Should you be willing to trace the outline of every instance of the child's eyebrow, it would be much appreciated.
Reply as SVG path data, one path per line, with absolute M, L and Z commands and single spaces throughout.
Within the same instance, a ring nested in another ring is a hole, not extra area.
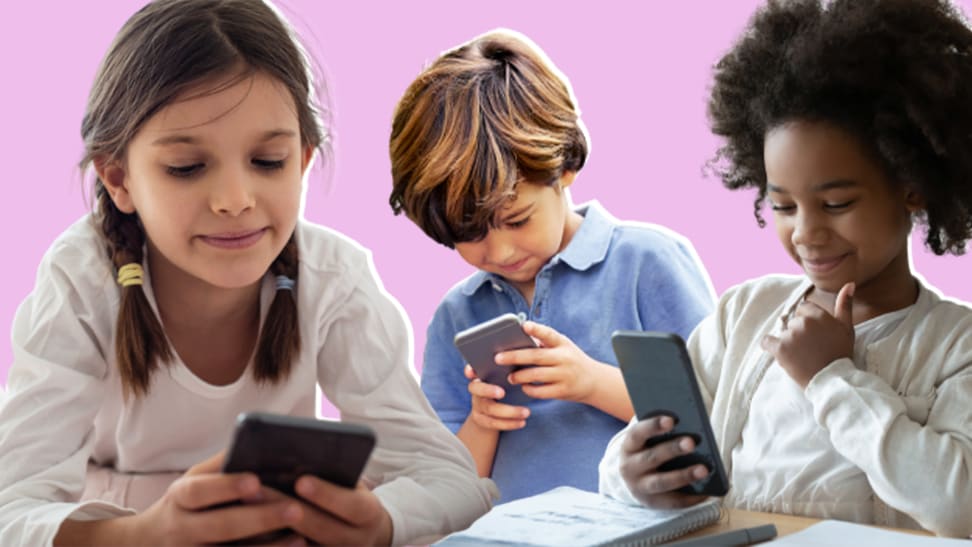
M 531 209 L 536 203 L 530 203 L 510 213 L 503 216 L 503 220 L 506 221 L 513 218 L 517 217 Z
M 166 146 L 176 144 L 189 144 L 191 145 L 200 143 L 200 139 L 192 135 L 180 134 L 175 134 L 158 138 L 151 143 L 154 146 Z M 264 142 L 272 140 L 279 137 L 284 137 L 293 138 L 298 135 L 295 131 L 288 129 L 275 129 L 264 132 L 262 136 L 258 138 L 258 142 Z
M 855 187 L 859 185 L 859 183 L 855 181 L 846 179 L 840 179 L 832 181 L 819 184 L 810 189 L 814 192 L 821 192 L 836 189 Z M 788 194 L 789 192 L 783 188 L 775 185 L 771 183 L 767 183 L 767 190 L 770 192 L 784 194 Z

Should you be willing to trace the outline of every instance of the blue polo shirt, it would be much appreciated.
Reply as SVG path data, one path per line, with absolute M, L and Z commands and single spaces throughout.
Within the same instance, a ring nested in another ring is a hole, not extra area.
M 687 338 L 698 322 L 713 310 L 714 294 L 709 280 L 688 240 L 666 229 L 647 224 L 619 222 L 594 201 L 576 209 L 585 218 L 569 244 L 540 270 L 536 278 L 534 300 L 530 303 L 503 277 L 480 270 L 452 288 L 439 305 L 428 328 L 421 387 L 440 418 L 455 434 L 471 412 L 471 398 L 463 372 L 465 363 L 452 341 L 457 332 L 507 312 L 524 314 L 530 320 L 550 326 L 570 339 L 593 359 L 617 366 L 609 336 L 617 329 L 670 331 Z M 528 404 L 531 414 L 524 429 L 501 432 L 491 475 L 500 490 L 502 503 L 542 492 L 564 484 L 597 492 L 599 462 L 609 440 L 625 423 L 589 405 L 567 401 L 534 399 Z

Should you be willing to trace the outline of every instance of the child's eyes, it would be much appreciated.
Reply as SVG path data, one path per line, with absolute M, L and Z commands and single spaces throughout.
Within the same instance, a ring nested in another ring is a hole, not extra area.
M 520 220 L 507 222 L 506 225 L 510 228 L 515 229 L 520 228 L 526 225 L 530 219 L 529 216 Z
M 824 207 L 831 210 L 836 210 L 845 209 L 853 203 L 853 200 L 839 203 L 824 203 Z
M 270 171 L 275 170 L 282 169 L 284 165 L 284 160 L 268 160 L 255 158 L 251 161 L 255 166 L 261 169 Z
M 179 178 L 189 178 L 199 174 L 205 167 L 205 163 L 195 163 L 195 164 L 172 166 L 166 166 L 165 170 L 169 175 Z M 254 166 L 261 170 L 271 171 L 283 169 L 285 160 L 268 160 L 255 158 L 250 161 Z
M 198 173 L 205 165 L 201 163 L 179 166 L 168 166 L 165 168 L 167 173 L 172 176 L 179 178 L 188 178 Z
M 846 202 L 834 203 L 824 202 L 823 207 L 828 210 L 833 211 L 839 211 L 845 209 L 855 202 L 851 200 Z M 785 213 L 796 211 L 796 205 L 789 205 L 771 204 L 771 209 L 776 212 Z

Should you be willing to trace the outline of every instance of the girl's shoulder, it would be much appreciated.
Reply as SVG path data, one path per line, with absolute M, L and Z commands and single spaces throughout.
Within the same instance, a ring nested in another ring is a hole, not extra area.
M 297 222 L 296 235 L 301 267 L 320 274 L 359 275 L 364 271 L 369 269 L 372 262 L 371 251 L 350 237 L 331 228 L 302 219 Z
M 719 308 L 729 315 L 739 315 L 750 312 L 760 314 L 775 313 L 775 310 L 785 307 L 804 293 L 809 286 L 809 281 L 805 276 L 778 274 L 771 274 L 745 281 L 726 290 L 719 299 Z
M 104 241 L 97 227 L 94 216 L 89 213 L 76 221 L 57 237 L 45 253 L 37 272 L 39 282 L 44 276 L 59 272 L 67 273 L 77 284 L 86 281 L 99 285 L 113 284 L 113 269 L 105 247 Z

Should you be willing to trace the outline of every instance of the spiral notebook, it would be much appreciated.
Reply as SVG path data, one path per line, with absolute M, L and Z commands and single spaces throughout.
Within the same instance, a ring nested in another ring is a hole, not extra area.
M 629 504 L 594 493 L 570 487 L 559 487 L 543 493 L 497 506 L 466 529 L 446 537 L 436 545 L 455 547 L 478 545 L 524 545 L 547 546 L 576 545 L 644 546 L 662 543 L 719 520 L 721 506 L 716 498 L 688 508 L 675 510 L 655 510 Z

